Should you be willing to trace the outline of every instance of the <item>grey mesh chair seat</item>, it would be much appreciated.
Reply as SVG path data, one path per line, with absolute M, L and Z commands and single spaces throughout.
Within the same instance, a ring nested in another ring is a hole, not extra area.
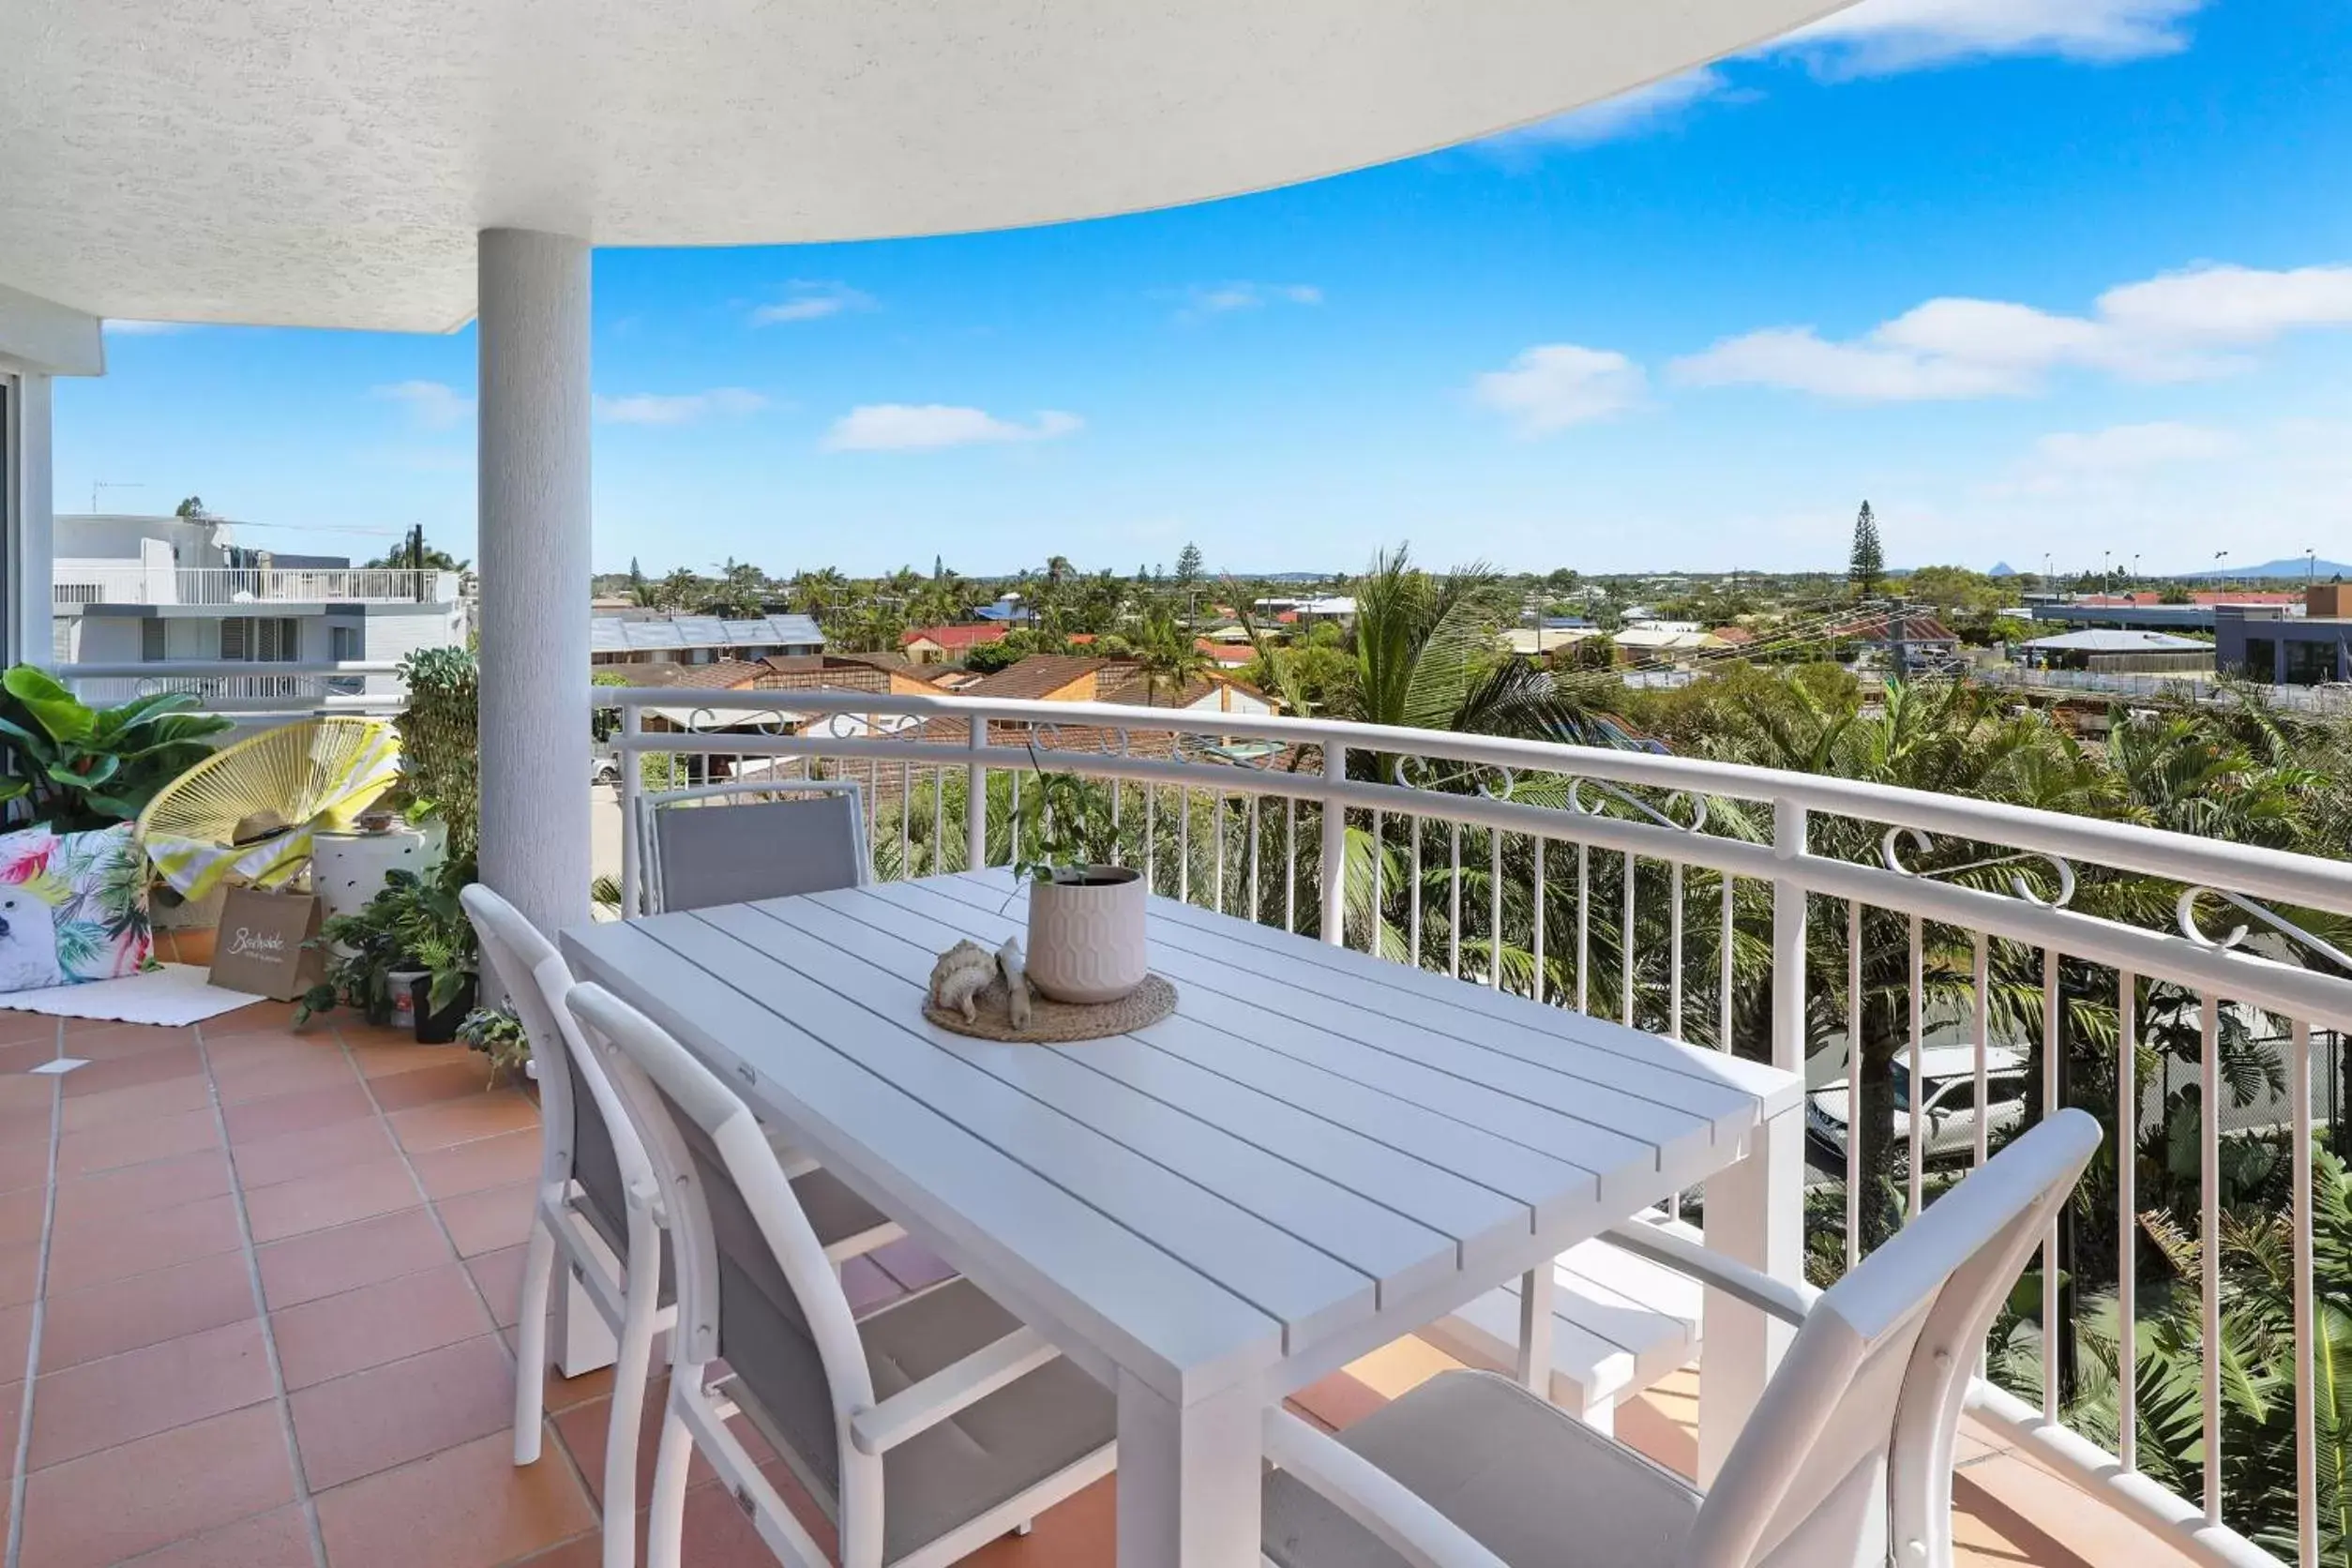
M 1611 1227 L 1608 1240 L 1798 1328 L 1705 1494 L 1494 1373 L 1454 1372 L 1433 1380 L 1334 1439 L 1277 1407 L 1262 1413 L 1266 1453 L 1280 1471 L 1264 1485 L 1261 1548 L 1277 1568 L 1408 1568 L 1413 1562 L 1468 1568 L 1952 1568 L 1951 1492 L 1957 1431 L 1978 1349 L 2022 1268 L 2101 1140 L 2097 1122 L 2078 1108 L 2053 1113 L 1950 1190 L 1824 1292 L 1778 1280 L 1660 1228 L 1637 1224 Z
M 892 1562 L 1111 1444 L 1115 1436 L 1115 1397 L 1067 1360 L 1049 1364 L 906 1441 L 884 1455 L 883 1560 Z M 957 1279 L 908 1298 L 859 1321 L 859 1330 L 877 1397 L 887 1398 L 1018 1329 L 1019 1320 L 967 1280 Z M 728 1357 L 734 1378 L 727 1386 L 740 1410 L 788 1461 L 830 1439 L 780 1417 L 795 1409 L 821 1415 L 774 1381 L 775 1369 L 766 1357 L 738 1352 Z M 799 1474 L 828 1516 L 837 1514 L 837 1498 L 821 1477 Z
M 1676 1563 L 1696 1520 L 1702 1497 L 1678 1477 L 1500 1375 L 1461 1370 L 1438 1376 L 1341 1432 L 1337 1440 L 1385 1471 L 1515 1568 L 1651 1568 Z M 1267 1479 L 1264 1496 L 1264 1551 L 1278 1568 L 1410 1568 L 1410 1560 L 1285 1470 Z

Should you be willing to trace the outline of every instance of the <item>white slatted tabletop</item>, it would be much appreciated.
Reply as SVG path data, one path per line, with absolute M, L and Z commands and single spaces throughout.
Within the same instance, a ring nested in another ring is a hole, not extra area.
M 1151 962 L 1179 991 L 1175 1016 L 1123 1037 L 1056 1048 L 979 1042 L 928 1025 L 920 1010 L 933 957 L 961 937 L 992 948 L 1025 930 L 1025 902 L 1008 872 L 997 870 L 659 916 L 565 933 L 574 969 L 644 1010 L 735 1083 L 755 1109 L 1121 1394 L 1121 1562 L 1130 1564 L 1254 1562 L 1258 1410 L 1385 1342 L 1425 1325 L 1599 1230 L 1731 1165 L 1754 1129 L 1799 1105 L 1795 1077 L 1163 898 L 1151 903 Z

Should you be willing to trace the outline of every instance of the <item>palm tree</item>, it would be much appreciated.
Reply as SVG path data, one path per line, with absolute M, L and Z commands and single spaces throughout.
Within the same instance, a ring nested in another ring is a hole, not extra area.
M 1162 604 L 1146 609 L 1140 627 L 1130 641 L 1145 685 L 1148 706 L 1156 693 L 1164 691 L 1180 696 L 1195 679 L 1206 672 L 1212 663 L 1188 627 L 1181 623 L 1168 606 Z
M 1357 612 L 1353 634 L 1354 682 L 1329 715 L 1367 723 L 1587 744 L 1606 737 L 1599 707 L 1559 683 L 1548 670 L 1507 656 L 1498 648 L 1499 632 L 1516 616 L 1516 597 L 1503 578 L 1481 563 L 1436 576 L 1411 566 L 1406 546 L 1381 554 L 1355 586 Z M 1365 759 L 1366 771 L 1393 776 L 1396 758 Z
M 2290 1218 L 2281 1200 L 2264 1211 L 2227 1210 L 2217 1238 L 2224 1265 L 2219 1344 L 2223 1364 L 2221 1416 L 2225 1520 L 2232 1528 L 2289 1560 L 2297 1551 L 2294 1255 Z M 2150 1211 L 2140 1222 L 2170 1277 L 2144 1283 L 2142 1301 L 2155 1300 L 2134 1327 L 2138 1456 L 2142 1471 L 2182 1497 L 2198 1496 L 2203 1485 L 2202 1315 L 2199 1294 L 2200 1246 L 2167 1212 Z M 2320 1562 L 2352 1565 L 2352 1175 L 2327 1151 L 2314 1148 L 2312 1194 L 2315 1298 L 2310 1348 L 2313 1359 Z M 2118 1435 L 2120 1340 L 2115 1296 L 2103 1291 L 2083 1317 L 2078 1392 L 2063 1414 L 2068 1425 L 2113 1451 Z M 1991 1376 L 2025 1398 L 2038 1398 L 2043 1381 L 2042 1348 L 2025 1312 L 1996 1326 L 1989 1361 Z

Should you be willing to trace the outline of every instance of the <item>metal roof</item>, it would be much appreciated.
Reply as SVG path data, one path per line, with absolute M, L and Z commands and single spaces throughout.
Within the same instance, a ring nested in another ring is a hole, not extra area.
M 644 618 L 600 616 L 591 620 L 592 652 L 614 652 L 765 647 L 822 646 L 825 639 L 812 617 L 789 614 L 738 620 L 699 615 L 682 615 Z
M 2201 640 L 2151 631 L 2097 628 L 2064 633 L 2026 641 L 2022 646 L 2034 650 L 2104 653 L 2164 652 L 2211 652 L 2215 644 Z

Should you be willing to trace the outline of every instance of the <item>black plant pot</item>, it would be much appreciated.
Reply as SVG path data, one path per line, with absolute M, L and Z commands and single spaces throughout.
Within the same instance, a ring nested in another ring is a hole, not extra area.
M 470 974 L 463 982 L 458 993 L 445 1007 L 437 1012 L 430 1011 L 430 976 L 420 976 L 410 983 L 415 1020 L 415 1039 L 421 1044 L 451 1043 L 456 1039 L 459 1026 L 475 1003 L 477 979 Z

